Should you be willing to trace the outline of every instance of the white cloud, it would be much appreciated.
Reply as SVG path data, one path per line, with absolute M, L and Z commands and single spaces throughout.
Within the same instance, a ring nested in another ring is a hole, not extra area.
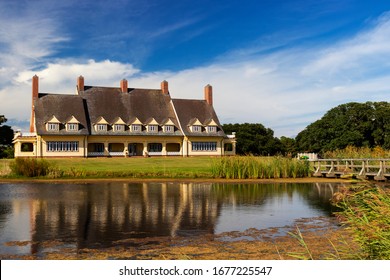
M 390 58 L 390 16 L 385 14 L 375 25 L 352 38 L 322 47 L 298 48 L 257 55 L 247 51 L 233 52 L 236 57 L 230 61 L 231 55 L 226 54 L 227 60 L 220 57 L 213 63 L 207 66 L 179 71 L 143 72 L 129 64 L 109 60 L 97 61 L 93 60 L 77 61 L 71 59 L 57 60 L 42 64 L 43 59 L 54 52 L 56 44 L 65 38 L 57 35 L 55 25 L 51 27 L 41 26 L 41 21 L 31 21 L 42 33 L 39 38 L 34 38 L 21 29 L 27 27 L 20 23 L 14 26 L 14 31 L 21 30 L 22 34 L 26 34 L 26 46 L 33 48 L 20 55 L 22 39 L 7 37 L 0 40 L 0 44 L 6 45 L 8 51 L 7 55 L 0 55 L 1 66 L 0 71 L 0 79 L 8 78 L 8 82 L 0 82 L 0 113 L 5 114 L 8 119 L 28 120 L 30 114 L 31 98 L 31 77 L 36 73 L 40 78 L 40 92 L 73 93 L 78 75 L 84 75 L 86 85 L 117 86 L 122 78 L 128 79 L 130 87 L 149 88 L 159 88 L 161 80 L 168 80 L 172 98 L 203 99 L 203 87 L 207 84 L 212 84 L 214 91 L 214 106 L 222 122 L 259 122 L 275 131 L 276 136 L 294 136 L 307 125 L 321 117 L 328 110 L 342 103 L 353 101 L 389 101 L 390 83 L 390 68 L 386 61 Z M 40 60 L 42 68 L 36 72 L 32 70 L 34 60 Z M 48 43 L 39 50 L 40 42 Z M 3 22 L 0 18 L 0 27 Z

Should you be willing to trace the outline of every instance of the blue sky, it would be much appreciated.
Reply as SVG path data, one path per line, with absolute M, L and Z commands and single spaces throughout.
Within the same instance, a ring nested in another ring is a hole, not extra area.
M 84 75 L 86 85 L 119 86 L 120 79 L 127 78 L 130 87 L 157 88 L 162 80 L 167 80 L 172 98 L 203 98 L 203 86 L 211 84 L 214 90 L 214 106 L 222 123 L 260 123 L 274 130 L 276 136 L 294 136 L 333 107 L 346 102 L 389 101 L 390 83 L 390 1 L 343 0 L 294 0 L 270 1 L 266 0 L 182 1 L 154 0 L 150 1 L 100 0 L 67 0 L 63 1 L 41 0 L 0 0 L 0 114 L 4 114 L 14 128 L 26 129 L 30 113 L 31 99 L 31 77 L 36 74 L 40 77 L 40 92 L 74 93 L 77 76 Z

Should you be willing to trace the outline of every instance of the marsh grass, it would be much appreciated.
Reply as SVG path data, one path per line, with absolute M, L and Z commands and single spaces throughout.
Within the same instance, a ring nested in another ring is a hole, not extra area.
M 325 152 L 323 156 L 324 158 L 339 159 L 343 158 L 344 159 L 354 159 L 381 158 L 390 158 L 390 150 L 386 150 L 381 147 L 376 147 L 372 148 L 366 147 L 361 147 L 347 146 L 346 148 L 342 149 L 338 149 L 333 151 L 329 151 Z
M 236 156 L 232 157 L 227 157 L 215 158 L 213 161 L 211 170 L 214 177 L 218 178 L 235 179 L 256 179 L 291 178 L 301 178 L 310 176 L 311 172 L 309 163 L 306 161 L 281 157 L 266 157 L 244 156 Z
M 341 223 L 349 228 L 353 232 L 354 240 L 361 246 L 361 251 L 355 254 L 360 254 L 359 258 L 366 259 L 390 259 L 390 191 L 384 188 L 372 186 L 360 186 L 356 187 L 351 187 L 335 195 L 332 202 L 342 210 L 336 214 L 341 219 Z

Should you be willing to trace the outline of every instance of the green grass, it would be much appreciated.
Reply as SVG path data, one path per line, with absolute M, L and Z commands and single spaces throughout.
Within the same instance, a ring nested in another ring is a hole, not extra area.
M 163 157 L 137 158 L 64 158 L 44 159 L 49 162 L 51 167 L 51 172 L 45 177 L 52 178 L 121 178 L 127 177 L 130 178 L 212 178 L 211 167 L 212 159 L 208 157 L 181 158 L 177 157 Z M 15 160 L 0 160 L 0 176 L 5 176 L 8 170 L 8 177 L 16 176 L 9 174 L 9 166 Z
M 186 158 L 178 157 L 156 157 L 144 158 L 140 157 L 124 158 L 56 158 L 50 159 L 46 158 L 43 162 L 49 162 L 47 175 L 41 178 L 197 178 L 252 179 L 287 178 L 293 178 L 306 177 L 310 175 L 308 163 L 304 161 L 279 157 L 258 157 L 248 156 L 246 157 L 190 157 Z M 10 167 L 14 166 L 15 160 L 0 160 L 0 176 L 9 178 L 21 176 L 19 172 L 12 173 Z M 23 166 L 19 169 L 27 169 L 31 166 Z M 35 161 L 32 166 L 38 166 Z

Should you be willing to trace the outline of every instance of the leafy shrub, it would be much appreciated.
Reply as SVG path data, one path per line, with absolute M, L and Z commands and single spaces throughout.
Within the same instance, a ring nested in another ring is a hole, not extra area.
M 13 174 L 18 176 L 31 177 L 36 177 L 45 176 L 50 173 L 51 169 L 52 169 L 51 164 L 47 161 L 42 159 L 38 160 L 34 158 L 16 158 L 13 163 L 10 164 L 10 167 Z

